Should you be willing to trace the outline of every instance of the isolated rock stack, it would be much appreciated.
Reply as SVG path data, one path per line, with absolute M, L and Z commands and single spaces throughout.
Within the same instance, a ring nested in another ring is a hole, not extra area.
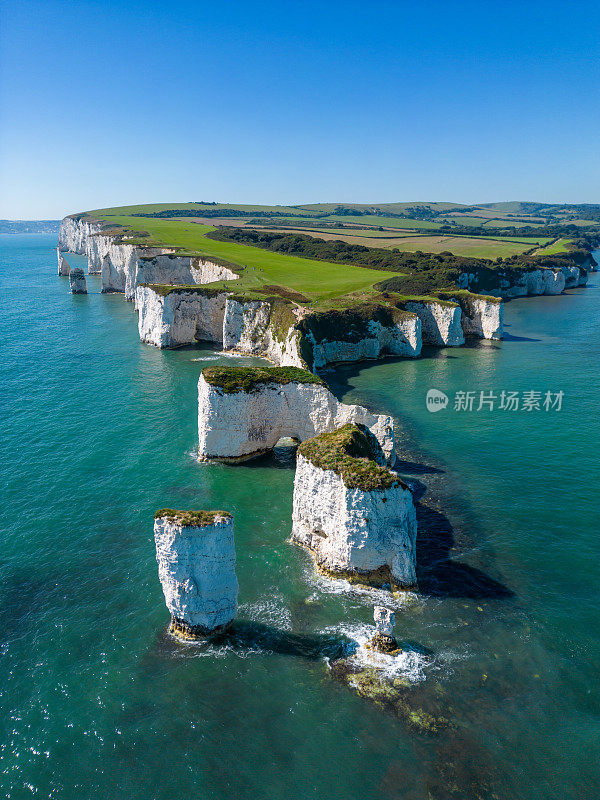
M 374 618 L 376 631 L 368 646 L 372 649 L 385 654 L 394 654 L 402 652 L 393 634 L 395 623 L 395 613 L 386 607 L 378 606 L 374 606 Z
M 225 629 L 237 614 L 238 583 L 235 571 L 235 554 L 233 517 L 225 511 L 183 511 L 171 509 L 161 509 L 155 513 L 154 532 L 159 575 L 167 607 L 171 614 L 170 632 L 183 639 L 197 639 Z
M 416 586 L 415 551 L 417 524 L 412 492 L 396 473 L 385 467 L 385 456 L 376 438 L 366 426 L 349 423 L 330 433 L 324 433 L 304 442 L 298 449 L 296 474 L 294 483 L 292 540 L 303 546 L 313 554 L 319 571 L 332 577 L 345 578 L 351 582 L 394 589 L 408 589 Z
M 87 285 L 84 271 L 80 268 L 72 268 L 69 274 L 70 288 L 71 294 L 87 294 Z

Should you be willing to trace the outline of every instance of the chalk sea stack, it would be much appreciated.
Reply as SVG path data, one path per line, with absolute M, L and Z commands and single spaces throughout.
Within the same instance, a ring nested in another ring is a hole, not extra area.
M 87 294 L 87 285 L 84 271 L 80 268 L 72 268 L 69 274 L 70 288 L 71 294 Z
M 374 606 L 375 634 L 367 645 L 372 649 L 385 654 L 394 654 L 402 652 L 393 634 L 395 623 L 395 613 L 386 607 L 380 606 Z
M 372 414 L 361 406 L 340 403 L 320 378 L 313 373 L 296 367 L 211 367 L 203 369 L 198 385 L 198 402 L 199 458 L 227 461 L 244 460 L 272 450 L 280 438 L 290 438 L 300 442 L 327 431 L 332 431 L 348 422 L 362 423 L 373 433 L 383 460 L 395 461 L 394 440 L 394 425 L 392 417 Z
M 351 582 L 380 587 L 388 585 L 394 590 L 416 587 L 415 550 L 417 524 L 412 492 L 396 473 L 384 466 L 385 458 L 377 439 L 365 425 L 349 423 L 330 433 L 325 433 L 304 442 L 298 449 L 296 474 L 294 483 L 292 540 L 308 549 L 313 555 L 319 571 L 332 577 L 345 578 Z
M 171 615 L 170 632 L 180 638 L 188 640 L 202 638 L 225 629 L 235 617 L 237 612 L 238 583 L 235 571 L 234 525 L 232 515 L 224 511 L 159 509 L 155 514 L 154 533 L 159 576 L 168 609 Z

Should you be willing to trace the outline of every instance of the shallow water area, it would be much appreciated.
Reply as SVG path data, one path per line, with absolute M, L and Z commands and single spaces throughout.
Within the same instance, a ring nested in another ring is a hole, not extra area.
M 400 428 L 401 473 L 420 487 L 420 595 L 362 591 L 315 575 L 310 556 L 289 542 L 294 464 L 292 447 L 241 465 L 200 464 L 191 456 L 197 444 L 196 382 L 202 368 L 212 363 L 259 363 L 200 348 L 160 351 L 139 343 L 134 307 L 119 295 L 101 295 L 99 277 L 88 276 L 88 296 L 70 296 L 67 279 L 56 277 L 55 240 L 48 235 L 1 235 L 0 286 L 6 323 L 0 365 L 3 430 L 0 445 L 0 478 L 4 498 L 0 527 L 0 717 L 2 721 L 0 785 L 4 797 L 170 799 L 193 794 L 209 798 L 397 798 L 498 797 L 505 800 L 592 799 L 600 792 L 597 744 L 600 728 L 598 617 L 598 382 L 596 366 L 600 352 L 600 279 L 591 273 L 589 286 L 560 296 L 522 299 L 506 304 L 507 340 L 425 353 L 425 358 L 344 366 L 326 376 L 339 397 L 397 417 Z M 239 617 L 229 638 L 200 645 L 182 645 L 167 634 L 168 616 L 157 575 L 152 532 L 153 511 L 163 507 L 223 508 L 234 513 L 240 594 Z M 382 673 L 407 680 L 404 696 L 413 709 L 438 709 L 452 726 L 429 734 L 361 697 L 331 676 L 331 664 L 347 654 L 361 659 L 376 603 L 394 607 L 402 657 Z M 564 390 L 560 412 L 453 411 L 427 412 L 424 394 L 433 386 L 453 398 L 458 391 Z

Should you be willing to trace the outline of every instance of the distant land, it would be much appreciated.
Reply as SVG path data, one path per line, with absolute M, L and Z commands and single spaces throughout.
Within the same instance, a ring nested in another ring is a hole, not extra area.
M 0 233 L 4 234 L 9 233 L 45 233 L 49 234 L 58 233 L 60 225 L 60 220 L 0 220 Z

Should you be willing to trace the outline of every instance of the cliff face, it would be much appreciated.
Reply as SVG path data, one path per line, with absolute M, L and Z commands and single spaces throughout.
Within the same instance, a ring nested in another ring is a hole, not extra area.
M 406 311 L 367 303 L 361 306 L 344 310 L 333 310 L 306 314 L 295 328 L 300 332 L 299 349 L 310 369 L 318 369 L 330 364 L 379 358 L 388 355 L 419 357 L 422 345 L 421 322 L 417 315 Z
M 514 273 L 498 271 L 495 285 L 482 284 L 479 274 L 463 273 L 459 276 L 458 285 L 473 292 L 482 291 L 487 294 L 508 299 L 516 297 L 560 294 L 567 287 L 577 285 L 580 271 L 577 266 L 562 266 L 558 268 L 542 267 L 538 269 L 524 270 Z
M 503 322 L 504 304 L 481 298 L 473 299 L 471 308 L 469 314 L 463 310 L 462 319 L 462 325 L 465 337 L 473 337 L 491 340 L 503 338 Z
M 501 299 L 479 295 L 463 290 L 454 291 L 449 290 L 436 293 L 444 300 L 450 300 L 458 304 L 461 310 L 461 323 L 464 336 L 485 339 L 503 339 L 503 326 L 504 304 Z
M 87 294 L 87 285 L 85 275 L 82 268 L 75 268 L 70 271 L 69 275 L 70 287 L 71 294 Z
M 135 308 L 138 313 L 138 325 L 140 340 L 160 348 L 172 348 L 193 343 L 198 340 L 221 343 L 223 339 L 223 323 L 227 293 L 208 292 L 204 294 L 192 291 L 173 291 L 164 296 L 149 286 L 138 286 L 135 295 Z
M 69 264 L 58 248 L 57 249 L 58 271 L 58 276 L 69 276 L 71 269 Z
M 223 348 L 247 354 L 262 355 L 282 366 L 294 366 L 302 368 L 306 366 L 299 352 L 300 342 L 299 332 L 293 328 L 295 320 L 289 306 L 275 301 L 253 301 L 231 296 L 227 298 L 223 327 Z M 287 321 L 279 324 L 276 313 L 286 310 L 289 317 Z
M 386 457 L 391 461 L 395 460 L 393 419 L 388 416 L 372 414 L 360 406 L 340 404 L 330 391 L 322 385 L 306 383 L 264 383 L 250 391 L 227 392 L 209 383 L 202 374 L 198 384 L 198 410 L 199 458 L 229 461 L 243 460 L 272 450 L 280 438 L 288 437 L 299 441 L 303 441 L 325 431 L 331 431 L 348 422 L 357 422 L 366 425 L 378 439 Z
M 461 308 L 457 305 L 449 305 L 448 303 L 420 302 L 406 302 L 406 309 L 416 314 L 420 318 L 422 325 L 422 338 L 424 344 L 444 347 L 449 346 L 459 346 L 465 343 L 461 321 Z
M 224 350 L 263 356 L 282 366 L 305 367 L 304 362 L 300 354 L 300 334 L 292 324 L 295 320 L 289 306 L 287 312 L 291 318 L 282 326 L 278 326 L 276 316 L 277 304 L 272 301 L 245 300 L 235 297 L 229 292 L 211 289 L 208 285 L 204 291 L 183 288 L 170 291 L 166 294 L 158 287 L 141 285 L 137 287 L 135 295 L 135 307 L 139 315 L 138 326 L 141 340 L 158 347 L 167 348 L 177 347 L 203 340 L 222 344 Z
M 164 516 L 155 519 L 154 532 L 159 577 L 167 606 L 172 618 L 171 631 L 187 639 L 205 635 L 228 624 L 235 618 L 237 611 L 238 584 L 235 572 L 234 526 L 231 515 L 220 512 L 204 512 L 213 515 L 208 524 L 185 524 L 185 518 Z
M 115 233 L 106 233 L 108 226 L 100 222 L 90 222 L 87 218 L 67 217 L 62 221 L 59 234 L 59 248 L 85 254 L 88 259 L 88 273 L 102 275 L 102 292 L 123 292 L 127 300 L 133 300 L 136 288 L 140 284 L 147 283 L 171 285 L 186 285 L 201 284 L 221 280 L 232 280 L 238 277 L 233 271 L 206 258 L 179 256 L 167 248 L 143 247 L 125 242 Z
M 294 484 L 292 540 L 309 550 L 313 555 L 319 569 L 333 576 L 345 577 L 358 582 L 376 585 L 392 584 L 392 588 L 410 588 L 416 586 L 415 554 L 417 525 L 412 493 L 402 483 L 390 488 L 365 491 L 347 486 L 342 476 L 329 469 L 321 469 L 299 453 Z
M 98 222 L 90 222 L 87 218 L 67 217 L 62 220 L 59 228 L 58 245 L 60 250 L 86 255 L 87 240 L 91 235 L 100 231 L 103 226 Z

